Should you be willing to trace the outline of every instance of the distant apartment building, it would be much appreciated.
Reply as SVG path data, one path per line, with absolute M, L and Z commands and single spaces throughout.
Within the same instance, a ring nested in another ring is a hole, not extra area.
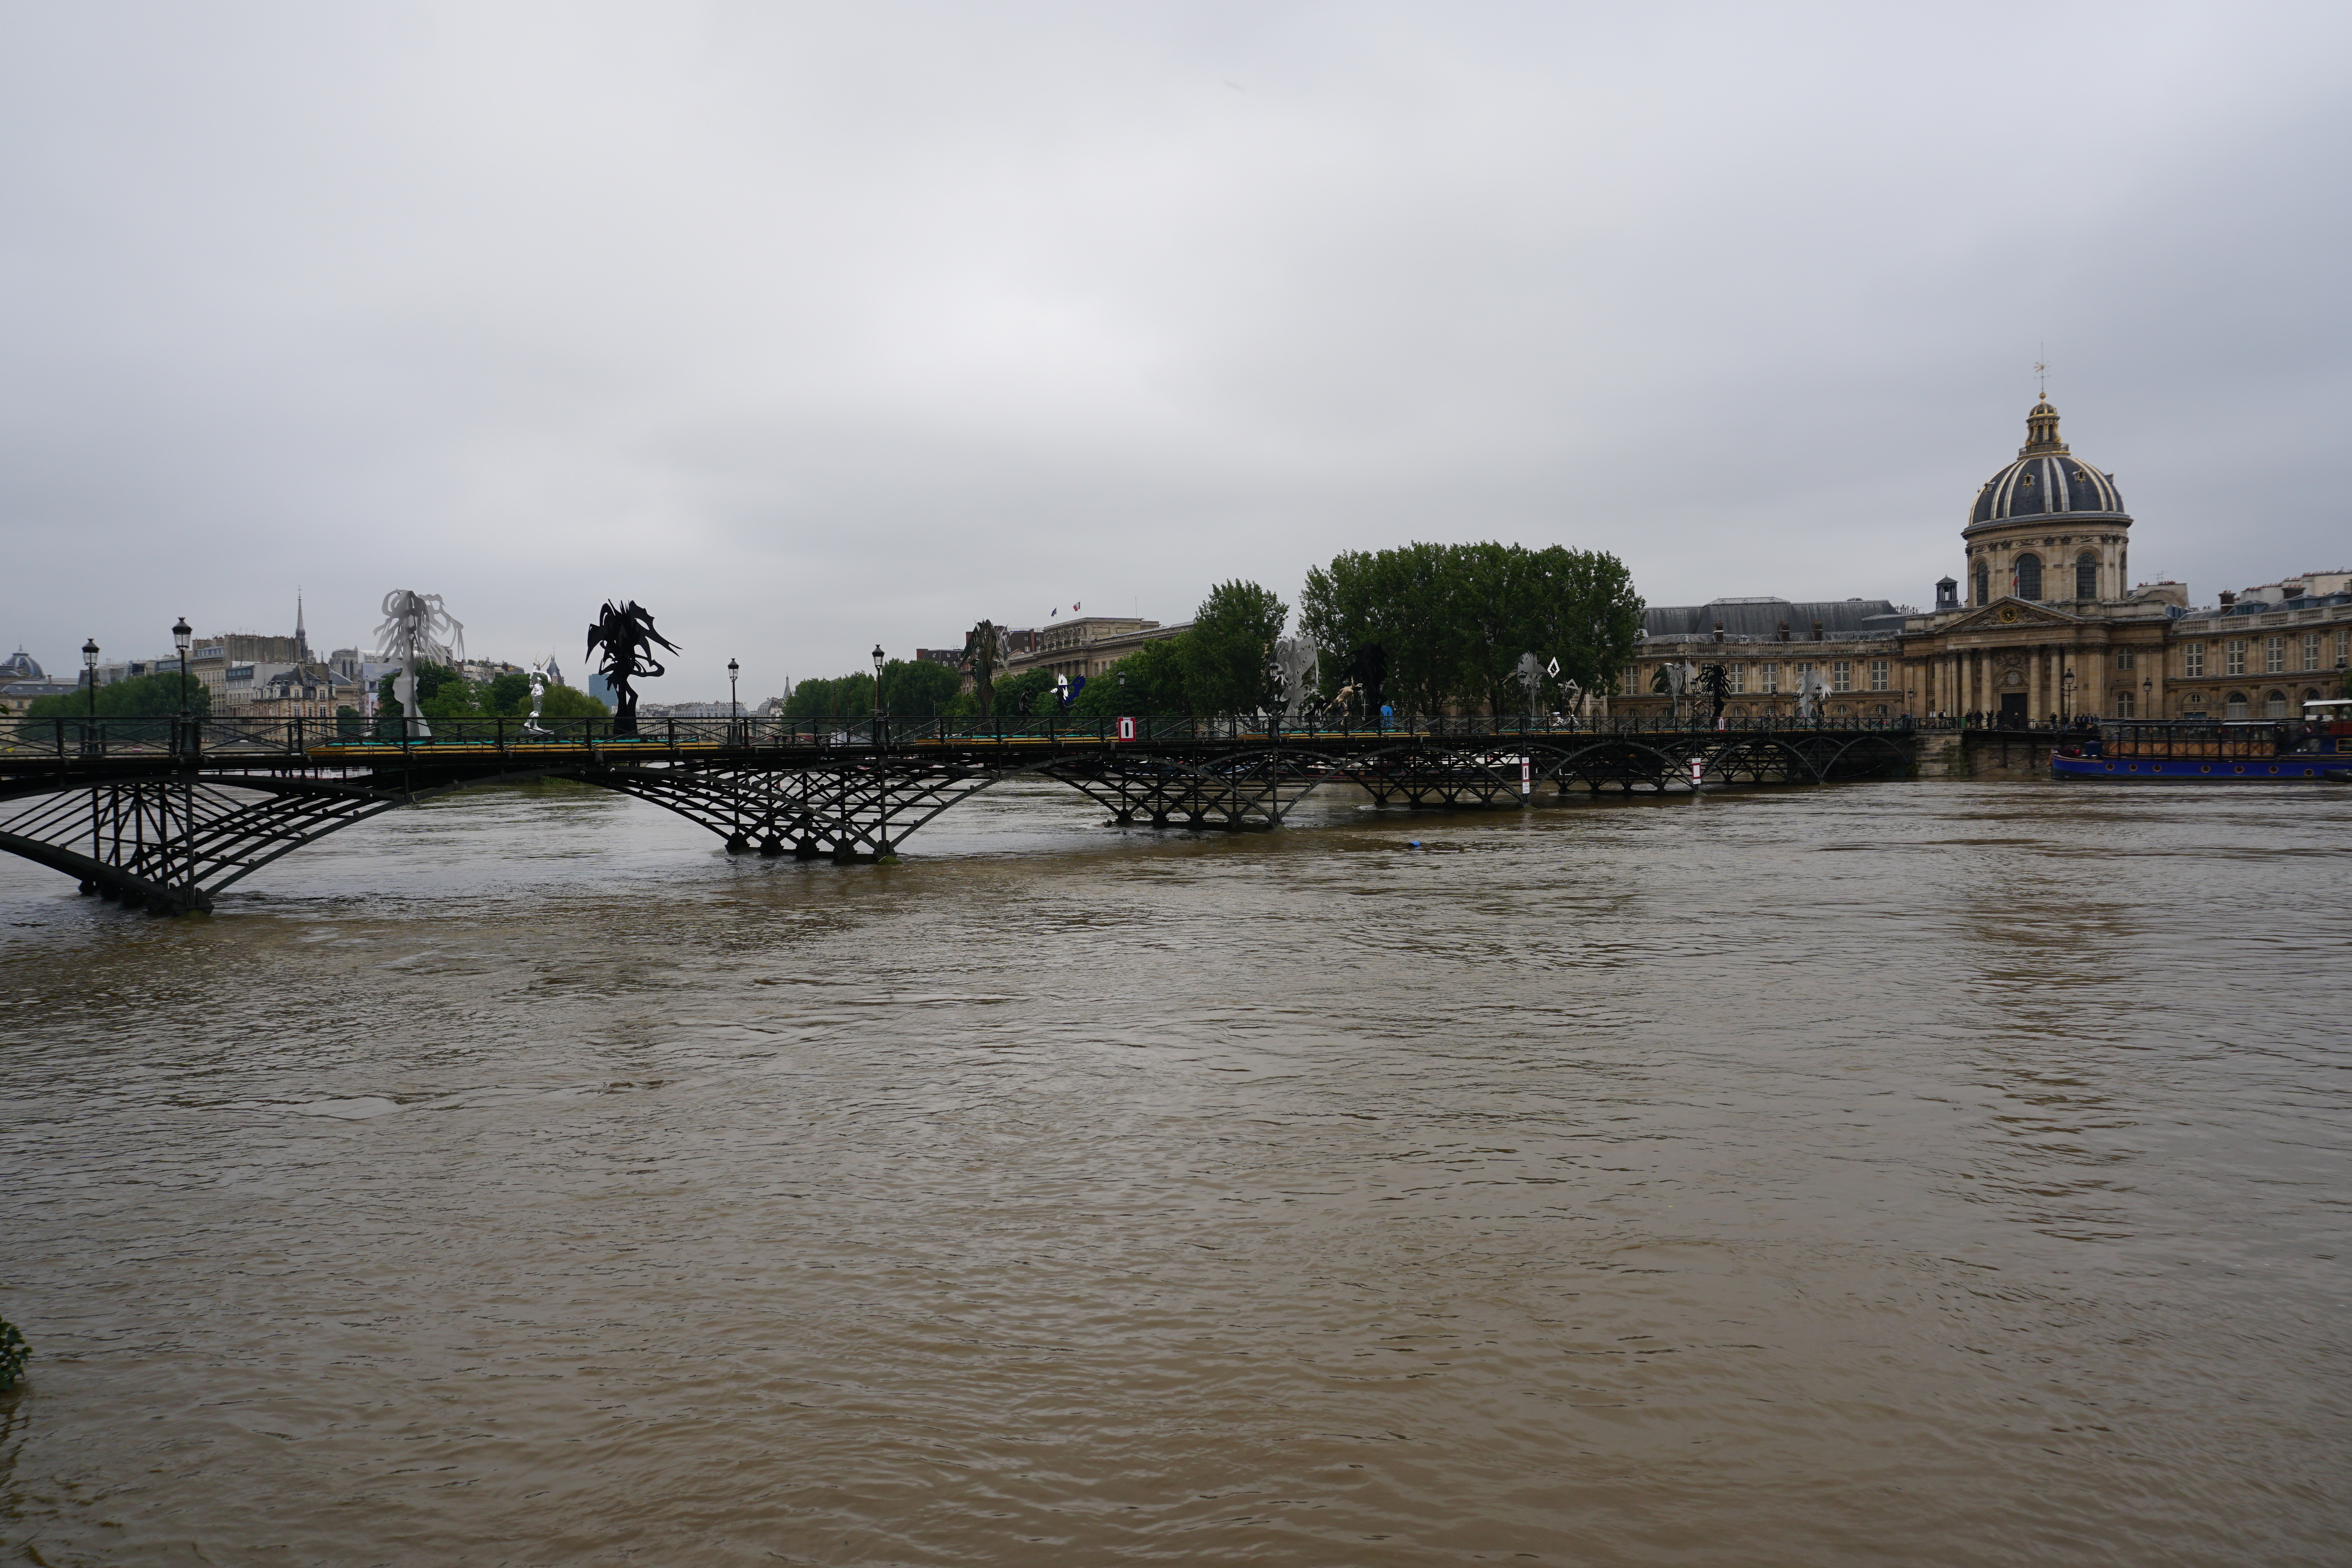
M 306 662 L 278 669 L 255 689 L 255 694 L 241 706 L 240 716 L 257 718 L 331 718 L 341 706 L 359 709 L 359 683 L 323 664 Z
M 255 668 L 262 670 L 261 679 L 310 659 L 306 637 L 299 632 L 293 636 L 273 636 L 247 632 L 230 633 L 194 642 L 189 657 L 189 674 L 209 693 L 212 708 L 216 715 L 226 707 L 250 699 L 256 685 Z M 233 684 L 230 677 L 233 667 L 245 666 L 246 674 Z

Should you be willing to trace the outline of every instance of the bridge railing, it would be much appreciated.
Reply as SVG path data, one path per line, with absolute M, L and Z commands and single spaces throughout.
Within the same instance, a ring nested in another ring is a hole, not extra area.
M 611 717 L 530 720 L 519 717 L 412 720 L 347 716 L 325 717 L 0 718 L 0 756 L 13 759 L 184 757 L 237 758 L 305 757 L 323 752 L 352 759 L 465 750 L 530 755 L 562 749 L 633 750 L 652 753 L 730 749 L 1146 744 L 1239 744 L 1379 737 L 1505 741 L 1585 737 L 1696 737 L 1703 734 L 1906 733 L 1915 727 L 1909 718 L 1846 720 L 1781 718 L 1727 719 L 1718 724 L 1651 716 L 1588 720 L 1544 716 L 1403 716 L 1370 719 L 1137 716 L 1130 718 L 1050 716 L 810 718 L 778 717 L 641 718 L 631 735 Z

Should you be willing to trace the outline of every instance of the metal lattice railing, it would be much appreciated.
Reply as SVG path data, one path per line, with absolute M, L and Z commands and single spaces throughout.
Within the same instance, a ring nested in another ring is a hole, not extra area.
M 1391 737 L 1455 741 L 1486 738 L 1698 736 L 1717 734 L 1908 733 L 1916 727 L 1909 719 L 1727 718 L 1718 725 L 1659 717 L 1627 717 L 1595 721 L 1507 716 L 1400 716 L 1370 722 L 1283 722 L 1260 716 L 1144 716 L 1129 718 L 1038 716 L 980 719 L 967 716 L 820 718 L 642 718 L 635 734 L 620 734 L 612 717 L 530 721 L 516 717 L 429 719 L 429 735 L 403 718 L 346 716 L 307 718 L 0 718 L 0 759 L 189 757 L 313 757 L 325 752 L 349 762 L 425 750 L 526 753 L 568 749 L 642 748 L 647 750 L 961 747 L 1044 743 L 1065 745 L 1235 745 Z

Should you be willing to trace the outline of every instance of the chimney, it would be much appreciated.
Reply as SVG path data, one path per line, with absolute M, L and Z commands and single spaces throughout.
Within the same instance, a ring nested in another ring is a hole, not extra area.
M 2226 609 L 2235 604 L 2236 595 L 2233 591 L 2221 591 L 2219 595 L 2219 602 L 2221 608 Z

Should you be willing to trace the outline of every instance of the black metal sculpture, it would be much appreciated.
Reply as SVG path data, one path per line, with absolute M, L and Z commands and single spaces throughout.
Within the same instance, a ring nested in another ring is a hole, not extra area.
M 1727 699 L 1731 694 L 1727 666 L 1721 663 L 1713 663 L 1702 667 L 1697 683 L 1699 690 L 1709 699 L 1711 706 L 1710 723 L 1716 727 L 1720 727 Z
M 1363 644 L 1354 652 L 1349 669 L 1349 681 L 1361 697 L 1367 717 L 1379 717 L 1384 704 L 1384 685 L 1387 665 L 1385 652 L 1380 643 Z
M 633 600 L 620 606 L 606 601 L 598 620 L 588 630 L 587 653 L 593 658 L 601 645 L 605 653 L 600 670 L 615 697 L 614 736 L 637 735 L 636 699 L 631 682 L 639 677 L 658 678 L 667 672 L 651 655 L 654 644 L 675 653 L 681 651 L 655 630 L 652 615 Z

